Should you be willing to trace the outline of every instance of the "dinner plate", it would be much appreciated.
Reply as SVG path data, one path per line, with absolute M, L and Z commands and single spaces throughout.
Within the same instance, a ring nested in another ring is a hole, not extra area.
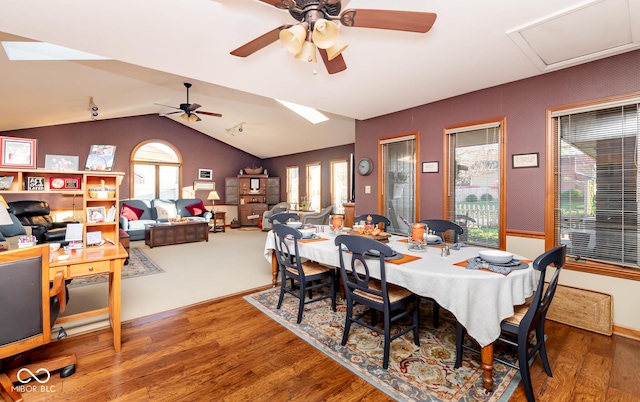
M 303 236 L 301 240 L 313 240 L 318 239 L 321 237 L 314 233 L 309 236 L 304 237 Z
M 480 263 L 485 262 L 491 265 L 510 268 L 514 270 L 524 269 L 528 267 L 528 264 L 520 261 L 516 259 L 512 259 L 510 262 L 504 263 L 494 263 L 486 261 L 479 257 L 475 257 L 474 261 Z
M 362 254 L 366 257 L 374 258 L 378 258 L 380 254 L 379 251 L 375 250 L 370 250 Z M 392 250 L 392 255 L 390 256 L 385 257 L 385 259 L 391 259 L 397 256 L 400 253 L 398 253 L 394 250 Z

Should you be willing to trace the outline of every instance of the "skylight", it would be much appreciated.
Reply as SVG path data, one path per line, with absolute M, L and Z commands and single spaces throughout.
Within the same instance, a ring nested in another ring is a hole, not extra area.
M 9 59 L 13 61 L 34 61 L 57 60 L 110 60 L 109 58 L 92 54 L 44 42 L 31 42 L 9 41 L 1 41 L 2 45 Z
M 313 108 L 308 107 L 284 101 L 276 99 L 276 101 L 288 108 L 309 121 L 314 124 L 317 124 L 329 120 L 329 118 L 324 115 L 320 112 Z

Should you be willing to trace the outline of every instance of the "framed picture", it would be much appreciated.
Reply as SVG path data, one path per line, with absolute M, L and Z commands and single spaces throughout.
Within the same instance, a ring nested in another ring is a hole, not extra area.
M 539 167 L 539 153 L 535 153 L 519 154 L 512 154 L 512 168 L 524 168 Z
M 1 154 L 0 163 L 0 167 L 10 167 L 30 169 L 36 169 L 36 156 L 37 140 L 13 137 L 0 137 L 0 148 Z
M 212 180 L 212 170 L 210 169 L 198 169 L 198 179 L 201 180 Z
M 422 165 L 422 173 L 438 173 L 439 171 L 439 162 L 437 161 L 434 161 L 430 162 L 423 162 Z
M 44 191 L 45 189 L 45 178 L 43 177 L 27 177 L 26 180 L 26 190 L 29 191 Z
M 79 156 L 55 155 L 50 155 L 46 154 L 45 157 L 45 170 L 64 171 L 77 171 L 79 167 Z
M 104 206 L 101 206 L 97 207 L 87 207 L 87 223 L 96 223 L 105 222 L 106 220 L 106 210 Z
M 194 190 L 215 190 L 215 182 L 211 181 L 194 181 Z
M 115 145 L 91 145 L 89 153 L 85 166 L 85 170 L 94 171 L 111 171 L 113 167 L 115 155 L 116 147 Z
M 4 176 L 0 177 L 0 188 L 1 190 L 5 190 L 10 189 L 14 179 L 14 176 Z

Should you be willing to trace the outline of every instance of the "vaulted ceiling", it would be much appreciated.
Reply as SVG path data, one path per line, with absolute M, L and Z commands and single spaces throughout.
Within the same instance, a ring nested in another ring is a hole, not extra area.
M 340 26 L 340 38 L 350 46 L 342 53 L 348 69 L 329 75 L 321 61 L 316 65 L 297 60 L 276 41 L 244 59 L 230 55 L 230 51 L 279 26 L 296 22 L 287 11 L 274 7 L 271 0 L 96 0 L 80 5 L 76 0 L 20 1 L 0 0 L 0 40 L 43 41 L 107 57 L 113 60 L 87 61 L 9 61 L 6 54 L 0 50 L 0 131 L 90 121 L 89 97 L 99 106 L 98 120 L 173 111 L 156 103 L 176 106 L 187 101 L 183 82 L 191 82 L 190 101 L 202 105 L 200 110 L 221 113 L 222 117 L 201 116 L 203 120 L 183 124 L 262 158 L 352 143 L 355 139 L 355 119 L 366 119 L 640 48 L 640 0 L 541 0 L 529 1 L 495 0 L 423 1 L 342 0 L 342 10 L 363 8 L 437 13 L 436 23 L 427 34 Z M 275 98 L 315 108 L 329 116 L 329 121 L 313 125 L 277 103 Z M 229 130 L 242 123 L 243 131 Z M 166 118 L 178 119 L 179 113 Z

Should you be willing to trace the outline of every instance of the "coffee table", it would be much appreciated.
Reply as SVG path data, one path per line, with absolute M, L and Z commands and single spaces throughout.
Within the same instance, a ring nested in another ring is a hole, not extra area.
M 202 241 L 208 241 L 209 223 L 202 221 L 193 221 L 195 222 L 177 223 L 160 223 L 145 225 L 145 244 L 150 247 L 170 245 Z

